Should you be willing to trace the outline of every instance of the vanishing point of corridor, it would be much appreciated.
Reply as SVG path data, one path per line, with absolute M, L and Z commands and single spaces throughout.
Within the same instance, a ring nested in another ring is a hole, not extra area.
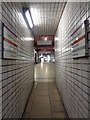
M 54 70 L 55 64 L 53 63 L 39 63 L 41 64 L 36 64 L 35 67 L 35 83 L 28 101 L 25 111 L 23 118 L 66 118 L 67 116 L 61 100 L 61 98 L 56 87 L 55 80 L 55 74 Z

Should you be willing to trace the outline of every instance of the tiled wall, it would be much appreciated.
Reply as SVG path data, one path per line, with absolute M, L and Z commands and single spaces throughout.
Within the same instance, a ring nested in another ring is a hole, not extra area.
M 0 19 L 2 14 L 2 22 L 4 22 L 17 36 L 21 39 L 18 39 L 18 55 L 19 59 L 15 60 L 5 59 L 0 59 L 0 76 L 2 79 L 0 77 L 0 104 L 1 106 L 1 98 L 2 100 L 2 107 L 0 106 L 0 116 L 2 112 L 2 117 L 5 118 L 21 118 L 23 112 L 25 107 L 25 105 L 33 84 L 33 45 L 34 47 L 33 41 L 26 41 L 27 37 L 32 37 L 33 40 L 33 37 L 29 29 L 25 23 L 24 18 L 23 20 L 22 9 L 24 4 L 22 3 L 2 3 L 2 13 L 0 12 Z M 0 36 L 1 34 L 1 20 L 0 22 Z M 0 44 L 1 42 L 1 35 L 0 37 Z M 2 98 L 1 95 L 1 90 L 2 92 Z M 2 83 L 2 87 L 1 85 Z
M 1 72 L 2 70 L 2 60 L 0 59 L 0 120 L 2 117 L 2 80 L 1 82 L 2 78 Z M 1 1 L 0 4 L 0 57 L 1 59 L 1 18 L 2 20 L 1 11 Z
M 76 26 L 85 20 L 86 20 L 87 17 L 90 16 L 90 2 L 88 3 L 69 3 L 69 1 L 66 5 L 65 9 L 59 24 L 55 37 L 58 37 L 56 38 L 60 39 L 55 42 L 56 52 L 55 50 L 56 63 L 56 80 L 57 86 L 59 90 L 64 104 L 67 111 L 69 117 L 72 118 L 86 118 L 90 117 L 89 114 L 90 106 L 89 108 L 90 96 L 89 88 L 90 86 L 90 36 L 89 39 L 89 56 L 88 58 L 84 58 L 72 59 L 71 44 L 71 39 L 70 35 L 71 35 L 73 30 L 75 27 Z M 90 22 L 90 17 L 89 19 L 89 24 Z

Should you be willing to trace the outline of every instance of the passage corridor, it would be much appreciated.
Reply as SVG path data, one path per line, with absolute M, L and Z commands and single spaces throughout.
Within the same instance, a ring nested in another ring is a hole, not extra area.
M 55 75 L 54 70 L 54 63 L 43 63 L 35 65 L 35 81 L 36 81 L 34 85 L 33 89 L 27 104 L 25 112 L 23 118 L 66 118 L 67 116 L 65 111 L 59 94 L 54 81 L 55 78 L 54 73 Z

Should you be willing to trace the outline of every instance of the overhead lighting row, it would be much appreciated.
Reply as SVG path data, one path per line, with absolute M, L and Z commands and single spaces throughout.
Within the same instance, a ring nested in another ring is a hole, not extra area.
M 33 22 L 30 12 L 28 8 L 23 8 L 24 15 L 26 22 L 31 29 L 33 28 Z
M 26 17 L 28 21 L 28 23 L 31 29 L 32 27 L 33 29 L 33 24 L 30 14 L 28 9 L 25 13 Z

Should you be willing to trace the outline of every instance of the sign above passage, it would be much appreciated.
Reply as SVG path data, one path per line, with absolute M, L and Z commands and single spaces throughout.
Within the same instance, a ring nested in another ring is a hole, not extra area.
M 37 45 L 52 45 L 52 41 L 50 40 L 45 41 L 43 40 L 38 40 L 37 43 Z

